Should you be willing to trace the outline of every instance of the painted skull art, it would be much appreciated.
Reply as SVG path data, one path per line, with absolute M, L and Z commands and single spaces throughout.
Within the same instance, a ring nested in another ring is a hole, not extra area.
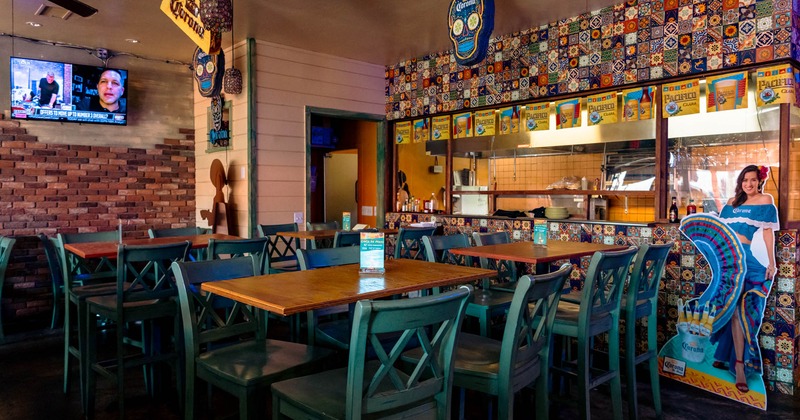
M 212 55 L 206 54 L 200 47 L 196 48 L 193 60 L 194 76 L 198 84 L 198 90 L 201 95 L 205 97 L 211 97 L 218 96 L 220 92 L 222 84 L 222 80 L 225 64 L 224 52 L 220 51 L 217 55 Z
M 494 27 L 494 0 L 453 0 L 450 5 L 448 17 L 450 31 L 449 35 L 454 47 L 454 53 L 457 62 L 462 65 L 471 65 L 483 61 L 487 52 L 488 43 Z

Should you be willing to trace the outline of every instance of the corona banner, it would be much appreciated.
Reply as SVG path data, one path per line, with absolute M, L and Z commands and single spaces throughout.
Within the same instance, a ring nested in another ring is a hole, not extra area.
M 199 47 L 206 53 L 210 55 L 215 55 L 220 51 L 221 43 L 221 39 L 220 34 L 205 29 L 199 15 L 199 0 L 162 0 L 160 9 Z

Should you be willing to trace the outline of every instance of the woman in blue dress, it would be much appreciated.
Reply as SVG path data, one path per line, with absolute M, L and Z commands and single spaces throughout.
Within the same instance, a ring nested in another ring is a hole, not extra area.
M 736 233 L 745 251 L 745 262 L 746 270 L 742 295 L 736 302 L 736 307 L 730 322 L 719 328 L 715 327 L 711 337 L 711 343 L 717 342 L 714 367 L 729 370 L 736 378 L 735 386 L 742 393 L 748 392 L 747 377 L 752 373 L 761 373 L 762 367 L 757 337 L 761 324 L 766 301 L 776 270 L 774 255 L 774 231 L 779 229 L 777 213 L 772 196 L 761 192 L 764 182 L 768 175 L 768 167 L 749 165 L 742 170 L 737 179 L 735 194 L 722 209 L 720 216 Z

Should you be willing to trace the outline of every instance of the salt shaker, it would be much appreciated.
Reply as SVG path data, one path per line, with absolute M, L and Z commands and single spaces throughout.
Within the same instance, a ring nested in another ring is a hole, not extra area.
M 588 181 L 586 177 L 585 176 L 581 178 L 581 190 L 588 190 Z

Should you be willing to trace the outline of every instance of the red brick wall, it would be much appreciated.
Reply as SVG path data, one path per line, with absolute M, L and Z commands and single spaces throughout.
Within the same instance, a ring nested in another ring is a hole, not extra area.
M 37 236 L 40 232 L 52 237 L 59 232 L 91 232 L 117 229 L 118 220 L 122 219 L 126 238 L 146 237 L 148 228 L 195 226 L 195 166 L 193 129 L 179 130 L 180 139 L 168 139 L 153 149 L 53 144 L 41 142 L 34 136 L 28 135 L 18 121 L 0 121 L 0 235 L 17 237 L 3 288 L 1 305 L 6 333 L 49 325 L 52 297 L 49 273 Z

